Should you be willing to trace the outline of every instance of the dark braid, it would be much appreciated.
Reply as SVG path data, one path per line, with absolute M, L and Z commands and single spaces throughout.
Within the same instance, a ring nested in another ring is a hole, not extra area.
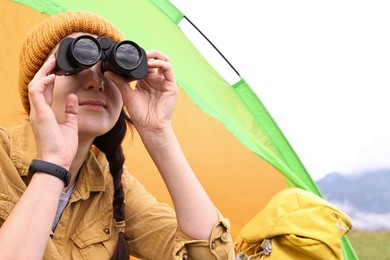
M 126 134 L 127 128 L 127 124 L 132 122 L 122 109 L 122 111 L 115 125 L 110 131 L 103 135 L 98 137 L 94 140 L 94 144 L 103 152 L 104 152 L 109 163 L 110 172 L 113 178 L 114 188 L 114 196 L 113 200 L 114 216 L 117 223 L 125 221 L 124 205 L 124 194 L 121 179 L 125 159 L 121 144 Z M 129 251 L 125 237 L 125 233 L 119 231 L 119 237 L 116 251 L 113 257 L 116 260 L 129 259 Z

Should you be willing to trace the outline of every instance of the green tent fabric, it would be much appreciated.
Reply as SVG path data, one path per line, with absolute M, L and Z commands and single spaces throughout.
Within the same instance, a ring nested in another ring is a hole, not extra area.
M 233 85 L 229 84 L 208 62 L 200 53 L 178 26 L 185 15 L 167 0 L 137 0 L 127 1 L 113 0 L 109 2 L 88 0 L 76 1 L 65 0 L 41 1 L 18 0 L 14 1 L 30 7 L 47 15 L 51 15 L 68 10 L 88 10 L 102 15 L 117 25 L 127 38 L 135 41 L 146 49 L 156 48 L 167 54 L 175 68 L 178 83 L 181 87 L 201 110 L 222 122 L 231 133 L 252 152 L 269 163 L 282 174 L 289 185 L 299 187 L 321 196 L 320 192 L 316 185 L 281 131 L 265 107 L 245 80 L 241 79 Z M 343 253 L 345 259 L 356 259 L 357 257 L 346 236 L 343 240 Z

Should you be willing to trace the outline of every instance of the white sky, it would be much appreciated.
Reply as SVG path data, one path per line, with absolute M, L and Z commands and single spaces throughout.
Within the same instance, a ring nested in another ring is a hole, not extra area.
M 390 86 L 390 1 L 334 1 L 303 1 L 207 0 L 188 1 L 182 0 L 171 0 L 218 48 L 251 86 L 265 105 L 314 179 L 316 180 L 331 172 L 335 171 L 347 174 L 380 167 L 390 167 L 390 104 L 388 90 Z

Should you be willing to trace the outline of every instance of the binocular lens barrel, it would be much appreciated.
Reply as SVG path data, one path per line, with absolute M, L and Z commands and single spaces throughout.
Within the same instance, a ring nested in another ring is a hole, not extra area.
M 114 55 L 117 62 L 120 66 L 126 69 L 133 69 L 138 65 L 140 58 L 140 54 L 138 49 L 133 45 L 125 41 L 120 44 L 118 44 L 116 50 L 114 51 Z
M 72 46 L 70 49 L 72 53 L 72 55 L 77 64 L 78 65 L 82 67 L 88 67 L 98 62 L 101 56 L 101 48 L 97 40 L 93 37 L 84 37 L 82 38 L 77 38 L 74 42 L 73 40 Z

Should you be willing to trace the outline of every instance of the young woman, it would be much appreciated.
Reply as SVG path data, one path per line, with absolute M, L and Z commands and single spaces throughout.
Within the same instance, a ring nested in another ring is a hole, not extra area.
M 229 222 L 221 216 L 195 176 L 186 160 L 172 129 L 171 118 L 178 90 L 172 66 L 167 56 L 156 50 L 147 51 L 147 75 L 136 82 L 135 88 L 130 87 L 129 79 L 112 71 L 102 70 L 101 61 L 93 66 L 67 76 L 56 75 L 56 53 L 61 39 L 86 35 L 94 37 L 106 36 L 116 43 L 123 40 L 121 33 L 108 21 L 97 15 L 86 12 L 66 12 L 46 19 L 33 30 L 24 44 L 21 55 L 19 88 L 22 101 L 30 120 L 10 129 L 0 129 L 0 259 L 128 259 L 130 255 L 143 259 L 234 259 L 234 251 L 229 231 Z M 165 204 L 159 202 L 126 170 L 121 145 L 127 129 L 127 122 L 131 122 L 139 134 L 146 148 L 157 167 L 171 196 L 174 206 L 174 211 Z

